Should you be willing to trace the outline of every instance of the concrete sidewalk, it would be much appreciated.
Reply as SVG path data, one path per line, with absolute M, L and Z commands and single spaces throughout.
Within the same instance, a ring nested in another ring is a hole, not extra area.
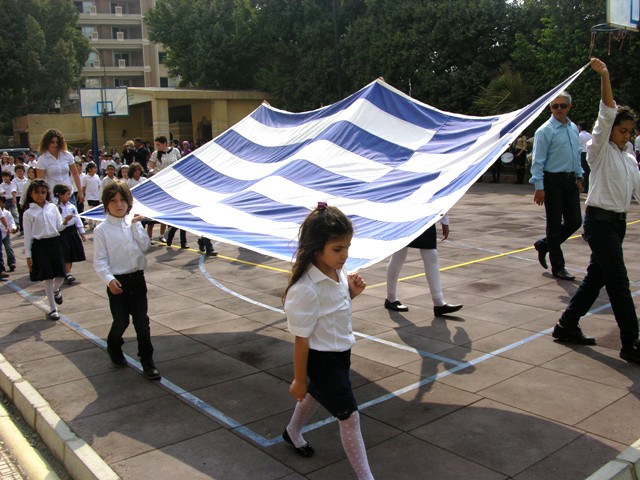
M 590 250 L 580 237 L 567 240 L 564 249 L 568 269 L 578 277 L 576 282 L 558 281 L 539 266 L 532 243 L 544 234 L 544 210 L 533 203 L 529 185 L 476 184 L 451 212 L 451 237 L 439 249 L 446 300 L 466 305 L 456 316 L 435 318 L 418 251 L 410 250 L 399 288 L 400 299 L 411 308 L 406 314 L 383 309 L 386 262 L 362 271 L 369 286 L 354 302 L 354 328 L 359 338 L 353 350 L 352 384 L 361 409 L 363 432 L 372 469 L 377 479 L 584 479 L 640 438 L 640 367 L 618 359 L 619 333 L 604 291 L 583 325 L 585 332 L 598 338 L 597 347 L 567 346 L 553 342 L 549 333 L 584 274 Z M 0 365 L 14 377 L 0 381 L 0 387 L 15 401 L 16 395 L 35 399 L 34 418 L 59 428 L 63 455 L 77 463 L 75 478 L 88 478 L 95 461 L 95 478 L 152 479 L 341 479 L 355 478 L 342 450 L 337 426 L 321 408 L 305 437 L 317 451 L 311 459 L 299 458 L 279 437 L 295 405 L 287 390 L 292 376 L 292 337 L 287 331 L 280 298 L 290 264 L 228 245 L 218 244 L 220 256 L 205 259 L 192 250 L 154 246 L 149 254 L 148 281 L 155 359 L 164 381 L 147 382 L 137 368 L 134 328 L 128 328 L 125 349 L 133 366 L 115 370 L 103 349 L 111 318 L 104 289 L 88 261 L 73 266 L 79 284 L 64 288 L 61 322 L 45 320 L 42 285 L 29 282 L 24 260 L 0 292 L 0 353 L 8 360 Z M 634 294 L 640 293 L 639 237 L 640 206 L 632 205 L 624 251 Z M 94 253 L 91 233 L 85 246 L 88 258 Z M 13 237 L 15 251 L 22 254 L 22 237 Z M 34 388 L 29 395 L 19 393 L 26 383 Z

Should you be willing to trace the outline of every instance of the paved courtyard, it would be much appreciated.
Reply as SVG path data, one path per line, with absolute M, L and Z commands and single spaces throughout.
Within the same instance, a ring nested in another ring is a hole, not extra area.
M 354 302 L 354 325 L 358 340 L 353 350 L 352 383 L 361 408 L 363 433 L 373 473 L 379 479 L 584 479 L 640 437 L 640 367 L 618 359 L 619 332 L 604 292 L 582 325 L 586 333 L 597 337 L 597 347 L 568 346 L 552 342 L 550 331 L 584 275 L 590 249 L 578 234 L 563 246 L 568 270 L 577 277 L 576 283 L 557 280 L 539 266 L 532 243 L 544 233 L 544 209 L 533 204 L 531 186 L 477 183 L 451 211 L 451 239 L 440 244 L 439 253 L 446 299 L 465 308 L 453 316 L 435 318 L 418 250 L 411 250 L 400 277 L 399 298 L 411 308 L 406 314 L 384 310 L 386 261 L 362 271 L 369 287 Z M 320 408 L 305 436 L 317 453 L 310 459 L 298 457 L 279 437 L 296 403 L 287 393 L 292 374 L 292 337 L 287 331 L 280 297 L 287 280 L 288 263 L 222 243 L 216 245 L 219 257 L 205 258 L 198 254 L 194 236 L 189 236 L 190 250 L 153 245 L 146 272 L 156 362 L 164 381 L 147 382 L 136 367 L 136 345 L 133 327 L 128 328 L 125 349 L 132 366 L 115 370 L 103 348 L 111 320 L 104 286 L 97 279 L 90 260 L 73 266 L 79 283 L 63 289 L 62 321 L 56 323 L 45 319 L 42 285 L 29 282 L 23 259 L 7 285 L 0 286 L 0 353 L 30 382 L 77 435 L 88 442 L 122 479 L 354 479 L 340 443 L 338 425 Z M 640 294 L 640 206 L 632 204 L 624 250 L 634 295 Z M 22 257 L 22 237 L 13 237 L 16 253 Z M 85 245 L 89 259 L 94 251 L 91 233 Z

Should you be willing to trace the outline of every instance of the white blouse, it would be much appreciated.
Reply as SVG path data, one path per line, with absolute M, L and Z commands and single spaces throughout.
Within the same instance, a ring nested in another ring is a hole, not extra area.
M 31 258 L 31 249 L 33 240 L 56 237 L 66 226 L 57 207 L 53 204 L 46 201 L 42 208 L 35 203 L 30 203 L 28 209 L 24 212 L 23 219 L 25 258 Z

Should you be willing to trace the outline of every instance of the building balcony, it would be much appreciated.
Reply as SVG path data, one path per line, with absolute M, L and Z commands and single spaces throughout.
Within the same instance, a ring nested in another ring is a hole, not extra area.
M 100 50 L 108 49 L 121 50 L 138 50 L 149 44 L 149 40 L 140 38 L 136 39 L 122 39 L 122 40 L 110 38 L 89 38 L 91 46 Z
M 100 13 L 96 14 L 80 13 L 78 17 L 77 25 L 81 26 L 90 25 L 110 25 L 114 26 L 121 25 L 140 25 L 142 22 L 142 14 L 128 14 L 118 15 L 110 13 Z
M 105 76 L 110 77 L 117 77 L 138 76 L 151 71 L 151 67 L 148 65 L 144 66 L 117 66 L 95 67 L 83 67 L 81 75 L 84 77 L 101 77 Z

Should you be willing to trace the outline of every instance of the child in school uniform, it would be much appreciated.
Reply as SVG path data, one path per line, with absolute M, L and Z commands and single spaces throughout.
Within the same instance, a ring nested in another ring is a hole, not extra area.
M 15 188 L 14 205 L 16 205 L 18 214 L 18 221 L 20 232 L 24 231 L 23 230 L 22 223 L 23 207 L 22 198 L 25 192 L 28 181 L 25 175 L 25 169 L 24 165 L 20 164 L 15 166 L 15 176 L 12 182 Z
M 337 208 L 320 201 L 317 208 L 311 212 L 300 227 L 298 247 L 290 281 L 284 294 L 286 316 L 290 332 L 295 335 L 294 354 L 294 379 L 288 392 L 298 401 L 292 417 L 283 434 L 283 439 L 293 447 L 296 453 L 304 457 L 312 456 L 315 450 L 303 439 L 302 430 L 321 403 L 338 421 L 342 444 L 346 454 L 359 480 L 373 479 L 360 429 L 360 418 L 349 377 L 351 348 L 355 343 L 351 319 L 351 300 L 362 292 L 366 285 L 360 274 L 347 274 L 344 268 L 353 234 L 352 222 Z
M 65 262 L 65 283 L 71 285 L 76 281 L 75 277 L 71 274 L 72 264 L 75 262 L 85 261 L 86 259 L 84 248 L 82 243 L 86 240 L 84 227 L 80 218 L 76 207 L 70 202 L 71 190 L 67 185 L 59 184 L 54 187 L 54 196 L 58 201 L 58 207 L 62 217 L 72 216 L 72 220 L 68 223 L 66 228 L 61 233 L 61 240 Z
M 92 208 L 100 205 L 101 185 L 101 181 L 97 173 L 97 165 L 92 162 L 88 162 L 86 169 L 86 176 L 82 177 L 82 185 L 84 194 L 89 208 Z M 94 226 L 94 220 L 88 220 L 88 226 L 92 229 Z
M 98 275 L 107 286 L 107 293 L 113 321 L 107 340 L 107 350 L 113 364 L 117 367 L 123 367 L 128 364 L 122 351 L 123 335 L 129 324 L 130 315 L 136 332 L 138 347 L 138 353 L 145 377 L 150 380 L 157 380 L 162 378 L 153 361 L 153 348 L 150 336 L 150 325 L 147 313 L 148 309 L 147 290 L 144 272 L 147 263 L 145 252 L 150 248 L 150 241 L 140 222 L 143 217 L 137 214 L 128 219 L 133 203 L 133 198 L 130 190 L 126 183 L 119 181 L 112 181 L 105 186 L 102 193 L 102 201 L 107 217 L 94 231 L 94 267 Z
M 105 175 L 102 180 L 100 186 L 102 190 L 104 189 L 106 185 L 112 181 L 117 180 L 116 175 L 116 169 L 115 165 L 108 164 L 106 168 L 105 173 Z
M 5 229 L 4 223 L 0 224 L 0 228 L 2 239 L 1 238 L 2 245 L 6 253 L 7 259 L 7 263 L 10 273 L 16 270 L 16 259 L 11 240 L 11 234 L 17 232 L 15 222 L 10 212 L 5 207 L 6 203 L 6 199 L 4 196 L 0 196 L 0 214 L 5 220 L 8 227 Z
M 31 201 L 26 208 L 23 216 L 24 224 L 24 235 L 25 255 L 30 274 L 31 282 L 43 281 L 47 298 L 50 306 L 49 320 L 58 321 L 60 317 L 56 305 L 61 305 L 63 300 L 60 288 L 64 282 L 65 272 L 64 259 L 60 237 L 60 233 L 72 219 L 70 215 L 63 219 L 57 207 L 48 201 L 49 195 L 49 187 L 44 179 L 35 179 L 29 185 L 26 194 Z
M 126 181 L 127 185 L 131 188 L 147 180 L 143 173 L 142 165 L 136 162 L 130 163 L 128 174 L 128 178 Z

